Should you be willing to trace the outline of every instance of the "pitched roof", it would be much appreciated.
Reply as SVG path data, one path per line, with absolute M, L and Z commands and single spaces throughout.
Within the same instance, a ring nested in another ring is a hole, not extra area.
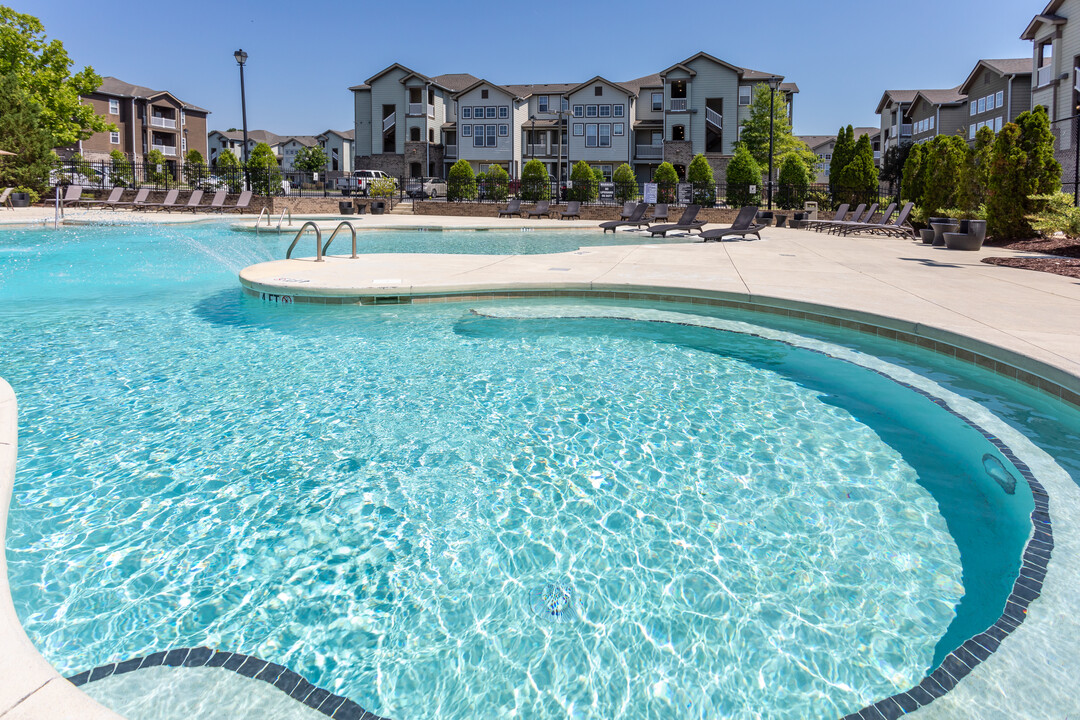
M 875 113 L 880 114 L 887 102 L 904 103 L 909 103 L 913 101 L 918 90 L 886 90 L 883 94 Z
M 249 141 L 264 142 L 269 145 L 275 145 L 288 140 L 291 136 L 281 136 L 271 132 L 263 130 L 249 130 L 248 135 Z M 243 132 L 239 130 L 228 131 L 212 130 L 209 134 L 217 133 L 231 140 L 239 142 L 243 142 Z
M 624 86 L 633 89 L 639 93 L 642 88 L 647 88 L 661 87 L 663 84 L 663 80 L 659 73 L 655 73 L 643 77 L 621 83 Z
M 596 83 L 601 82 L 613 87 L 628 94 L 635 94 L 633 90 L 620 84 L 597 75 L 592 78 L 571 88 L 567 92 L 567 94 L 571 94 Z
M 951 105 L 960 104 L 966 101 L 966 95 L 960 91 L 960 86 L 949 89 L 927 89 L 917 91 L 916 100 L 911 101 L 913 105 L 920 98 L 933 105 Z
M 435 83 L 453 92 L 456 92 L 475 83 L 479 78 L 467 73 L 453 73 L 435 76 L 431 78 Z
M 806 135 L 808 136 L 796 136 L 797 139 L 807 144 L 812 150 L 829 142 L 834 142 L 837 138 L 834 136 Z
M 338 135 L 338 136 L 348 140 L 355 140 L 355 128 L 342 131 L 329 129 L 315 137 L 323 137 L 332 134 Z
M 168 94 L 182 104 L 185 110 L 209 113 L 206 109 L 184 102 L 168 91 L 161 91 L 128 83 L 111 76 L 104 76 L 96 92 L 102 94 L 128 98 L 149 99 L 164 94 Z
M 964 82 L 958 87 L 962 93 L 967 94 L 971 85 L 981 70 L 988 69 L 1004 77 L 1012 75 L 1032 75 L 1032 58 L 1004 59 L 983 59 L 978 61 Z
M 1040 25 L 1046 23 L 1057 25 L 1067 23 L 1067 19 L 1056 14 L 1066 0 L 1050 0 L 1042 12 L 1033 18 L 1021 36 L 1022 40 L 1034 40 Z
M 518 97 L 524 98 L 532 95 L 549 94 L 565 94 L 570 90 L 576 87 L 577 83 L 548 83 L 546 84 L 514 84 L 501 86 L 506 90 L 512 93 Z
M 482 85 L 484 85 L 501 91 L 515 98 L 522 97 L 514 91 L 513 86 L 502 86 L 489 81 L 485 79 L 479 79 L 471 84 L 453 93 L 455 98 L 460 96 Z
M 313 147 L 318 144 L 317 136 L 301 135 L 296 136 L 287 136 L 282 138 L 283 144 L 286 144 L 291 141 L 294 141 L 306 147 Z
M 693 70 L 687 66 L 689 63 L 699 58 L 705 58 L 715 63 L 729 68 L 742 74 L 746 69 L 730 64 L 703 51 L 701 51 L 662 71 L 658 74 L 663 77 L 670 71 L 680 67 L 687 70 L 693 75 Z

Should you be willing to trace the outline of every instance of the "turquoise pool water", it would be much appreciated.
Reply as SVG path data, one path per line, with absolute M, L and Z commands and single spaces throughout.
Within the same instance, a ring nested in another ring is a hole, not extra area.
M 48 659 L 67 673 L 169 647 L 204 645 L 260 655 L 389 717 L 715 717 L 832 718 L 916 683 L 942 655 L 998 617 L 1028 535 L 1031 501 L 1022 482 L 1012 496 L 986 475 L 981 462 L 996 450 L 965 423 L 884 377 L 847 363 L 769 340 L 708 329 L 599 319 L 481 317 L 467 305 L 361 308 L 277 307 L 241 295 L 235 272 L 247 264 L 282 256 L 287 238 L 232 233 L 219 227 L 133 228 L 6 232 L 0 242 L 0 372 L 19 393 L 21 416 L 19 472 L 9 522 L 8 556 L 16 606 L 29 634 Z M 1070 470 L 1076 469 L 1074 416 L 986 377 L 875 340 L 877 351 L 969 393 L 1030 432 Z M 861 340 L 803 325 L 796 329 L 845 344 Z

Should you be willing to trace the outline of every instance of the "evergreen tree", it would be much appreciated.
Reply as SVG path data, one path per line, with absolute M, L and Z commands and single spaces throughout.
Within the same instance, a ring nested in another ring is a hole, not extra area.
M 902 174 L 901 191 L 902 198 L 913 203 L 921 208 L 923 203 L 924 182 L 923 163 L 924 148 L 922 144 L 915 144 L 910 150 L 904 165 Z
M 926 217 L 938 216 L 943 210 L 956 208 L 961 194 L 960 189 L 963 170 L 969 149 L 966 142 L 957 135 L 938 135 L 925 144 L 923 162 L 923 181 L 924 185 L 921 210 Z
M 145 179 L 149 182 L 155 185 L 160 185 L 167 184 L 172 178 L 170 170 L 164 155 L 160 150 L 153 149 L 145 156 L 143 165 L 144 169 Z
M 707 207 L 712 206 L 716 199 L 716 185 L 712 169 L 704 154 L 698 153 L 692 160 L 687 171 L 687 181 L 693 184 L 693 203 Z
M 679 181 L 679 177 L 672 164 L 668 162 L 662 162 L 655 171 L 652 181 L 658 185 L 657 192 L 657 202 L 662 203 L 674 203 L 677 190 L 677 184 Z
M 544 163 L 536 159 L 530 159 L 523 167 L 521 175 L 521 187 L 519 195 L 522 200 L 528 202 L 550 199 L 551 193 L 551 184 L 548 172 Z
M 509 186 L 509 176 L 506 170 L 498 165 L 490 165 L 484 181 L 485 194 L 488 199 L 500 202 L 505 201 L 508 196 Z
M 598 191 L 598 185 L 590 165 L 584 161 L 578 161 L 572 168 L 570 179 L 572 184 L 569 194 L 569 199 L 585 202 L 595 201 Z
M 1021 129 L 1016 123 L 1007 123 L 997 135 L 992 150 L 987 197 L 987 232 L 996 239 L 1013 239 L 1027 236 L 1031 232 L 1025 217 L 1024 206 L 1028 196 L 1028 157 L 1021 144 Z
M 447 201 L 475 200 L 477 196 L 477 188 L 475 174 L 467 160 L 459 159 L 451 168 L 448 174 L 447 193 Z
M 851 160 L 840 170 L 831 175 L 836 188 L 833 201 L 864 202 L 871 198 L 876 198 L 879 192 L 878 172 L 874 164 L 872 145 L 868 135 L 862 135 L 855 144 Z
M 770 118 L 770 90 L 767 83 L 759 83 L 754 88 L 748 117 L 742 122 L 742 129 L 738 144 L 744 145 L 758 164 L 764 168 L 768 168 L 769 158 Z M 789 153 L 796 152 L 809 167 L 816 161 L 816 157 L 810 147 L 793 135 L 791 121 L 789 117 L 787 97 L 783 91 L 777 90 L 772 98 L 773 121 L 772 126 L 773 150 L 774 158 L 780 158 Z
M 978 209 L 985 201 L 986 190 L 988 183 L 988 174 L 991 158 L 994 139 L 994 133 L 989 127 L 983 127 L 977 132 L 974 147 L 967 152 L 959 184 L 957 199 L 957 208 L 966 215 L 971 216 L 978 214 Z
M 830 192 L 835 198 L 839 187 L 838 178 L 854 157 L 855 147 L 853 126 L 849 125 L 845 128 L 841 127 L 838 133 L 830 162 Z
M 53 135 L 42 123 L 40 110 L 12 74 L 0 75 L 0 148 L 16 154 L 12 156 L 0 156 L 0 186 L 9 186 L 33 190 L 37 193 L 43 192 L 48 185 L 50 170 L 56 158 L 53 148 Z
M 1028 195 L 1056 193 L 1061 187 L 1061 166 L 1054 157 L 1054 143 L 1046 108 L 1040 105 L 1033 110 L 1020 114 L 1015 121 L 1020 129 L 1019 146 L 1027 156 L 1027 169 Z
M 762 170 L 745 146 L 739 145 L 726 169 L 727 195 L 728 204 L 741 207 L 760 204 L 760 195 L 758 191 L 751 192 L 751 186 L 760 185 L 762 177 Z
M 896 185 L 902 181 L 903 169 L 913 144 L 909 141 L 891 146 L 884 154 L 880 176 L 881 181 L 889 184 L 891 188 L 895 189 Z
M 616 168 L 613 174 L 613 181 L 615 185 L 615 197 L 617 201 L 624 202 L 638 198 L 638 186 L 635 174 L 629 164 L 623 163 Z
M 778 179 L 779 186 L 776 198 L 778 206 L 782 209 L 793 210 L 802 208 L 806 200 L 810 182 L 809 172 L 802 160 L 797 154 L 789 153 L 781 161 Z

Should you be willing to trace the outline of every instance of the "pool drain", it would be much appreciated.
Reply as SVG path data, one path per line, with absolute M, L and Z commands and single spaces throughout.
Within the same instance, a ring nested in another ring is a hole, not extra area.
M 534 613 L 542 619 L 557 623 L 568 622 L 574 619 L 576 615 L 574 595 L 571 586 L 559 583 L 552 583 L 533 590 L 530 597 L 530 605 Z

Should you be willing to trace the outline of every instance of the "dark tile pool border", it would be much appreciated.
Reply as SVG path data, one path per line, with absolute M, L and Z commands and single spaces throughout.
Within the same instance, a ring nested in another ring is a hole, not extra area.
M 364 709 L 353 701 L 312 684 L 298 674 L 283 666 L 249 655 L 200 647 L 182 648 L 156 652 L 146 656 L 101 666 L 65 678 L 77 687 L 109 677 L 154 667 L 197 668 L 201 667 L 222 668 L 243 676 L 268 683 L 297 701 L 335 720 L 389 720 Z

